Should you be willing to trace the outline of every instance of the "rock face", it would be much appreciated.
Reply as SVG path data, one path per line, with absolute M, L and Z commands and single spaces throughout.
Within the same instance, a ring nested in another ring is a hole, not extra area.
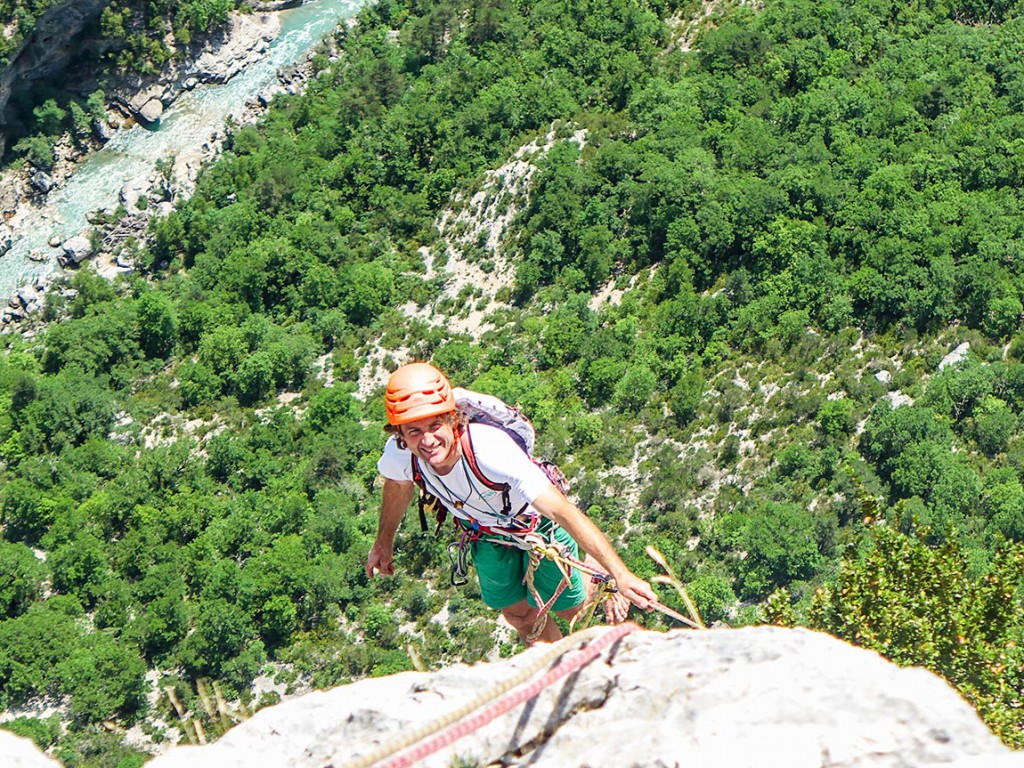
M 167 63 L 157 77 L 126 76 L 109 89 L 109 96 L 125 113 L 141 123 L 148 125 L 158 121 L 164 109 L 173 102 L 185 91 L 193 89 L 200 83 L 224 83 L 266 54 L 270 43 L 280 31 L 280 19 L 273 13 L 232 13 L 226 28 L 205 39 L 200 46 L 194 46 L 183 62 L 173 59 Z
M 47 77 L 63 69 L 71 58 L 80 51 L 74 43 L 83 30 L 98 18 L 104 8 L 109 4 L 109 0 L 67 0 L 51 7 L 37 20 L 31 35 L 25 38 L 20 48 L 11 51 L 8 57 L 12 63 L 0 72 L 0 154 L 5 150 L 5 128 L 2 117 L 14 84 L 24 85 L 28 82 Z
M 966 359 L 970 350 L 970 345 L 967 341 L 959 345 L 951 352 L 944 357 L 940 362 L 938 366 L 938 370 L 942 370 L 947 367 L 956 365 Z
M 899 669 L 876 654 L 811 631 L 762 627 L 737 630 L 634 632 L 572 675 L 562 678 L 531 699 L 430 756 L 407 764 L 443 768 L 457 763 L 548 768 L 654 766 L 694 766 L 778 768 L 889 768 L 940 765 L 961 768 L 1022 768 L 1024 756 L 1007 750 L 991 735 L 971 708 L 941 678 L 921 669 Z M 151 768 L 250 768 L 254 766 L 288 766 L 292 768 L 339 768 L 453 711 L 542 658 L 548 649 L 536 648 L 503 662 L 368 680 L 300 698 L 263 710 L 209 747 L 178 747 L 148 763 Z
M 239 14 L 232 14 L 228 28 L 194 45 L 184 56 L 185 65 L 173 58 L 156 77 L 126 77 L 122 83 L 108 84 L 108 96 L 120 104 L 128 114 L 147 124 L 157 121 L 163 108 L 177 98 L 190 82 L 193 88 L 197 82 L 224 82 L 266 53 L 268 42 L 278 34 L 281 22 L 273 13 Z M 66 68 L 71 60 L 85 48 L 100 54 L 111 44 L 103 39 L 83 37 L 111 0 L 66 0 L 50 8 L 39 18 L 20 46 L 9 54 L 10 65 L 0 68 L 0 154 L 5 148 L 5 111 L 13 86 L 25 87 L 27 83 L 50 77 Z M 109 130 L 100 124 L 98 131 L 105 134 Z
M 61 768 L 60 763 L 44 755 L 31 740 L 17 736 L 5 730 L 0 730 L 0 754 L 4 768 Z

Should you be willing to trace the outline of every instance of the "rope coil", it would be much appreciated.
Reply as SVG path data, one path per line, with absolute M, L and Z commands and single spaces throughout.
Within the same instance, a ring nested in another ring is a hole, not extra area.
M 337 765 L 331 760 L 323 768 L 370 768 L 381 762 L 380 768 L 406 768 L 487 724 L 521 703 L 538 695 L 542 690 L 561 678 L 577 670 L 595 658 L 608 646 L 641 627 L 632 623 L 625 623 L 611 628 L 594 627 L 562 639 L 536 660 L 515 675 L 445 716 L 418 728 L 369 754 L 348 763 Z M 539 672 L 567 652 L 584 643 L 586 645 L 528 685 L 523 685 Z M 513 691 L 518 686 L 525 686 Z

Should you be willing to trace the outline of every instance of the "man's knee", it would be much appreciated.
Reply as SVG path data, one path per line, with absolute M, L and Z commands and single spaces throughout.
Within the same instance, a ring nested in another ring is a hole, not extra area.
M 567 621 L 572 621 L 580 612 L 586 604 L 584 601 L 574 606 L 556 611 L 553 612 L 561 618 Z
M 502 608 L 501 613 L 507 621 L 515 627 L 517 627 L 527 622 L 531 622 L 536 618 L 537 612 L 537 608 L 524 601 Z

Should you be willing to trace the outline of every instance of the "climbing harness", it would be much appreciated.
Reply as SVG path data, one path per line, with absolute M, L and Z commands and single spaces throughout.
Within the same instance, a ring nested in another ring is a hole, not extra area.
M 417 764 L 428 756 L 480 728 L 524 702 L 535 697 L 554 682 L 579 669 L 600 655 L 607 647 L 629 634 L 640 629 L 635 623 L 626 623 L 613 627 L 594 627 L 563 639 L 514 676 L 482 694 L 458 709 L 401 737 L 369 754 L 344 764 L 329 763 L 323 768 L 406 768 Z M 576 653 L 565 658 L 541 677 L 527 684 L 538 673 L 574 648 L 578 649 Z
M 574 617 L 570 625 L 570 632 L 578 625 L 586 626 L 592 620 L 596 607 L 618 591 L 614 580 L 609 574 L 571 555 L 565 546 L 554 540 L 554 523 L 546 534 L 538 530 L 539 519 L 534 518 L 530 527 L 520 530 L 490 528 L 477 522 L 459 521 L 461 531 L 460 540 L 449 545 L 448 552 L 452 565 L 452 585 L 459 586 L 468 580 L 467 553 L 471 542 L 481 540 L 526 551 L 529 559 L 524 581 L 534 602 L 540 610 L 533 626 L 525 639 L 528 645 L 533 644 L 544 630 L 551 608 L 571 581 L 571 570 L 576 569 L 588 576 L 597 587 L 597 591 L 585 612 Z M 542 599 L 535 585 L 534 574 L 545 558 L 555 563 L 562 575 L 562 579 L 554 594 L 546 601 Z M 703 625 L 658 601 L 649 601 L 649 607 L 692 628 L 703 629 Z

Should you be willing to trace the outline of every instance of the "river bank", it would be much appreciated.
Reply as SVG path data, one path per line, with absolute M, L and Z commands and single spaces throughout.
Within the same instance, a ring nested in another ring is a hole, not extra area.
M 149 126 L 157 123 L 165 108 L 171 105 L 184 93 L 203 83 L 224 83 L 259 59 L 280 30 L 279 18 L 274 12 L 247 14 L 233 13 L 226 28 L 181 52 L 186 58 L 181 61 L 173 58 L 159 73 L 145 77 L 137 75 L 112 76 L 103 84 L 106 91 L 107 120 L 94 122 L 92 142 L 89 146 L 76 147 L 67 134 L 55 148 L 55 161 L 53 167 L 44 171 L 27 165 L 7 171 L 0 181 L 0 215 L 7 226 L 13 229 L 17 226 L 26 207 L 45 205 L 45 197 L 49 192 L 62 186 L 81 160 L 113 138 L 118 131 L 138 123 Z M 93 82 L 83 83 L 75 89 L 85 91 L 95 86 Z M 82 75 L 71 74 L 72 79 L 80 79 Z
M 73 266 L 89 260 L 108 278 L 135 268 L 124 244 L 143 242 L 150 217 L 166 214 L 176 203 L 190 195 L 201 167 L 221 153 L 225 136 L 222 120 L 213 121 L 205 128 L 186 127 L 190 134 L 185 146 L 176 146 L 156 169 L 160 154 L 153 154 L 143 172 L 114 189 L 107 204 L 96 206 L 107 211 L 105 216 L 86 215 L 81 225 L 70 228 L 53 203 L 54 199 L 73 194 L 69 186 L 88 159 L 109 142 L 115 146 L 126 134 L 149 135 L 138 127 L 139 118 L 132 110 L 141 110 L 155 99 L 173 122 L 178 99 L 205 83 L 224 83 L 258 63 L 264 68 L 274 60 L 269 51 L 281 28 L 277 12 L 234 15 L 226 35 L 203 46 L 199 56 L 148 82 L 126 80 L 118 84 L 108 100 L 111 106 L 106 125 L 98 127 L 95 146 L 83 150 L 65 142 L 58 149 L 58 161 L 50 174 L 26 167 L 9 172 L 0 182 L 0 208 L 5 223 L 0 224 L 0 252 L 20 232 L 55 229 L 55 233 L 29 252 L 22 241 L 23 258 L 40 262 L 40 274 L 7 289 L 5 297 L 14 296 L 0 316 L 1 330 L 32 331 L 34 313 L 41 307 L 47 291 L 62 276 L 56 262 Z M 251 124 L 263 114 L 276 92 L 300 93 L 312 71 L 311 57 L 322 30 L 305 43 L 301 60 L 278 70 L 272 81 L 259 81 L 255 92 L 245 91 L 244 105 L 230 113 L 235 125 Z M 119 203 L 127 214 L 121 218 L 110 216 Z M 311 3 L 308 14 L 315 16 L 323 3 Z M 204 105 L 201 99 L 193 111 L 202 113 Z M 165 126 L 164 133 L 176 129 Z

